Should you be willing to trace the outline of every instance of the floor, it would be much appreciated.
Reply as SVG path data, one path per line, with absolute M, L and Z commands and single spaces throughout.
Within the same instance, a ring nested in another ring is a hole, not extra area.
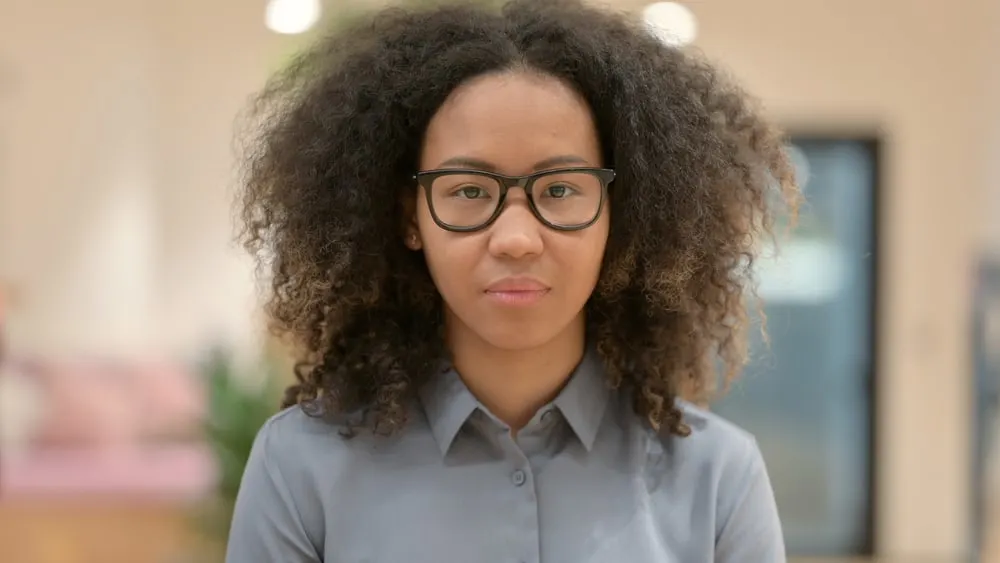
M 994 515 L 992 528 L 993 532 L 987 539 L 986 553 L 982 563 L 1000 563 L 1000 507 L 997 507 L 993 512 Z
M 122 501 L 95 504 L 91 499 L 74 502 L 63 498 L 46 502 L 18 502 L 9 498 L 0 503 L 0 553 L 4 562 L 31 563 L 112 563 L 123 562 L 160 563 L 187 563 L 193 559 L 184 558 L 182 546 L 191 546 L 191 515 L 179 510 L 177 505 Z M 914 560 L 816 559 L 796 559 L 791 563 L 969 563 L 965 561 Z M 989 541 L 989 553 L 981 563 L 1000 563 L 1000 519 L 995 519 L 994 531 Z

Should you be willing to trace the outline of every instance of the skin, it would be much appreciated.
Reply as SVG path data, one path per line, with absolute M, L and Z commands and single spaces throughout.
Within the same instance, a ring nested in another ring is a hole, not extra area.
M 473 394 L 515 433 L 544 405 L 554 398 L 583 356 L 585 335 L 584 307 L 596 286 L 609 231 L 607 203 L 598 221 L 584 230 L 565 232 L 547 228 L 531 214 L 524 190 L 512 189 L 501 216 L 487 229 L 471 233 L 451 233 L 435 225 L 422 192 L 416 199 L 406 238 L 408 247 L 424 253 L 432 277 L 445 302 L 446 340 L 456 369 Z M 420 163 L 421 171 L 443 168 L 481 168 L 509 175 L 524 175 L 541 170 L 572 166 L 603 167 L 597 130 L 587 103 L 572 89 L 553 77 L 520 70 L 477 77 L 456 89 L 433 117 L 426 131 Z M 549 288 L 531 304 L 510 305 L 487 290 L 493 283 L 514 276 L 530 277 Z M 467 161 L 480 161 L 475 167 Z

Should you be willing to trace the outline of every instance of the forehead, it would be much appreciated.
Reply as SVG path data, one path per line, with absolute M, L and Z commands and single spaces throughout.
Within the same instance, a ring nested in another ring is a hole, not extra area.
M 556 78 L 532 72 L 513 71 L 479 76 L 463 84 L 452 93 L 432 119 L 425 134 L 421 163 L 423 169 L 434 168 L 442 162 L 457 156 L 472 157 L 493 163 L 499 171 L 512 174 L 529 173 L 534 163 L 557 156 L 577 155 L 595 166 L 600 165 L 600 148 L 595 124 L 586 101 L 573 89 Z

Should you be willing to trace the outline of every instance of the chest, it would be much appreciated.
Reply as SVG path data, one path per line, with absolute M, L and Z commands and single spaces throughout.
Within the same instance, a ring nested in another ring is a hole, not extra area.
M 715 525 L 712 511 L 705 508 L 710 501 L 679 489 L 676 480 L 649 472 L 670 470 L 650 463 L 644 451 L 625 447 L 615 452 L 586 452 L 581 448 L 567 448 L 552 456 L 461 456 L 424 464 L 381 467 L 345 475 L 332 493 L 338 502 L 323 503 L 332 511 L 326 515 L 325 563 L 439 563 L 479 561 L 521 563 L 695 563 L 712 561 Z

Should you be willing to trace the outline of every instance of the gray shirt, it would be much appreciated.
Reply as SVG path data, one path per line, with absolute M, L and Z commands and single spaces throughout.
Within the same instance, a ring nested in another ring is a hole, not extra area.
M 408 427 L 392 438 L 377 437 L 363 432 L 348 440 L 341 436 L 336 425 L 308 417 L 297 407 L 274 416 L 260 431 L 245 472 L 234 515 L 226 560 L 230 563 L 503 563 L 776 563 L 785 561 L 782 534 L 773 494 L 760 451 L 752 437 L 721 418 L 686 403 L 681 404 L 692 434 L 685 438 L 657 433 L 632 412 L 627 393 L 608 390 L 598 358 L 588 353 L 560 395 L 512 439 L 509 430 L 475 399 L 453 370 L 445 371 L 423 390 Z

